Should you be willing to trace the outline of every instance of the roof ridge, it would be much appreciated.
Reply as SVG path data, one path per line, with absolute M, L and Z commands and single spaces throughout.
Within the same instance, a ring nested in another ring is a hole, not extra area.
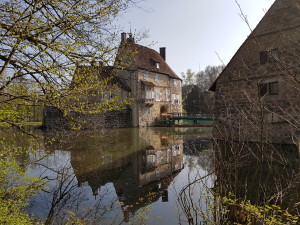
M 133 61 L 133 62 L 137 68 L 146 70 L 147 71 L 155 72 L 168 75 L 170 77 L 175 78 L 181 80 L 178 76 L 171 68 L 158 51 L 154 49 L 147 46 L 146 46 L 131 42 L 121 42 L 121 46 L 123 44 L 125 49 L 134 52 L 133 57 L 132 55 Z M 157 63 L 160 65 L 156 65 L 153 61 L 153 60 Z

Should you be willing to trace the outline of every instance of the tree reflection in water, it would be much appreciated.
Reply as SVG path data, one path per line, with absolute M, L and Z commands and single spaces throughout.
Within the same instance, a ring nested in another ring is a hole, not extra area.
M 26 168 L 33 157 L 37 159 L 29 166 L 30 174 L 49 181 L 47 188 L 31 200 L 28 211 L 36 217 L 41 218 L 47 224 L 64 224 L 73 222 L 87 224 L 125 224 L 129 222 L 133 223 L 168 224 L 201 224 L 201 222 L 211 222 L 215 224 L 227 224 L 229 217 L 235 218 L 236 211 L 231 215 L 222 215 L 215 209 L 222 207 L 222 202 L 218 202 L 218 196 L 228 196 L 230 192 L 241 202 L 250 200 L 253 205 L 259 206 L 277 204 L 295 215 L 299 215 L 299 205 L 300 199 L 299 192 L 299 148 L 294 145 L 274 145 L 265 143 L 224 141 L 214 140 L 213 144 L 204 137 L 201 132 L 178 129 L 148 129 L 131 129 L 90 132 L 92 131 L 44 133 L 44 143 L 46 155 L 41 161 L 39 152 L 20 155 L 17 161 Z M 23 136 L 17 140 L 13 140 L 17 135 L 12 136 L 7 132 L 7 145 L 13 145 L 18 148 L 18 142 L 22 149 L 43 148 L 42 144 L 34 146 Z
M 187 185 L 182 188 L 178 195 L 178 201 L 184 215 L 184 219 L 190 224 L 267 224 L 266 221 L 276 214 L 282 223 L 279 224 L 295 224 L 300 214 L 299 208 L 300 202 L 299 180 L 300 176 L 300 169 L 299 147 L 295 145 L 279 145 L 268 143 L 250 142 L 224 141 L 215 139 L 213 141 L 213 155 L 206 154 L 197 158 L 198 162 L 195 162 L 190 156 L 199 149 L 205 149 L 205 140 L 184 142 L 188 147 L 187 149 L 192 150 L 187 158 L 187 162 L 191 165 L 199 164 L 203 168 L 208 167 L 206 174 L 200 174 L 189 181 Z M 209 188 L 204 188 L 209 186 L 209 177 L 214 177 L 214 184 Z M 269 213 L 261 212 L 259 207 L 264 207 L 268 208 L 269 205 Z M 248 205 L 248 210 L 242 207 L 242 203 Z M 286 218 L 288 214 L 292 213 L 295 217 Z M 261 218 L 254 214 L 259 212 L 261 213 Z M 199 203 L 201 200 L 206 202 L 203 204 Z M 281 207 L 282 211 L 277 207 L 277 212 L 275 206 Z M 207 155 L 210 159 L 214 158 L 214 160 L 208 160 Z M 208 164 L 213 162 L 213 166 Z M 285 210 L 290 212 L 285 214 Z M 224 199 L 227 199 L 226 205 Z M 231 202 L 228 207 L 228 202 Z
M 85 224 L 116 224 L 129 222 L 142 223 L 150 222 L 150 212 L 147 207 L 161 199 L 159 204 L 173 204 L 172 208 L 177 205 L 172 189 L 180 190 L 185 184 L 181 181 L 176 183 L 175 179 L 183 168 L 183 149 L 184 137 L 182 133 L 177 133 L 173 130 L 148 129 L 119 129 L 93 132 L 89 131 L 52 133 L 45 133 L 45 145 L 49 155 L 31 169 L 31 174 L 49 179 L 49 187 L 33 199 L 28 210 L 33 213 L 36 217 L 43 218 L 46 224 L 64 224 L 68 221 L 81 222 Z M 160 211 L 162 205 L 153 207 L 153 213 L 157 215 L 157 209 L 159 214 L 153 219 L 168 219 L 164 217 L 164 211 Z M 196 166 L 202 161 L 196 160 Z M 174 220 L 169 220 L 171 225 Z M 190 159 L 195 156 L 190 155 Z
M 220 193 L 225 194 L 229 192 L 234 193 L 239 199 L 250 200 L 254 205 L 271 204 L 276 204 L 288 209 L 295 210 L 300 199 L 299 190 L 299 168 L 300 164 L 299 155 L 299 148 L 295 145 L 285 145 L 250 142 L 239 143 L 235 142 L 221 142 L 219 141 L 215 143 L 216 155 L 217 159 L 216 168 L 218 179 L 218 188 Z

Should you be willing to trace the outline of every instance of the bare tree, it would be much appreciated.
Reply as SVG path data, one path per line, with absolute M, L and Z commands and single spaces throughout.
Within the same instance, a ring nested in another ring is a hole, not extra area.
M 276 220 L 278 224 L 289 224 L 298 223 L 300 198 L 298 194 L 299 182 L 299 114 L 300 100 L 299 91 L 300 87 L 299 82 L 300 61 L 299 48 L 299 8 L 295 2 L 290 0 L 286 1 L 277 0 L 267 13 L 258 26 L 251 33 L 210 89 L 215 91 L 215 125 L 214 129 L 215 173 L 217 177 L 214 192 L 216 207 L 214 220 L 209 220 L 208 223 L 215 224 L 272 224 L 272 220 Z M 241 11 L 241 16 L 248 26 L 249 25 L 245 14 Z M 204 211 L 199 211 L 198 216 Z M 195 224 L 192 220 L 191 224 Z

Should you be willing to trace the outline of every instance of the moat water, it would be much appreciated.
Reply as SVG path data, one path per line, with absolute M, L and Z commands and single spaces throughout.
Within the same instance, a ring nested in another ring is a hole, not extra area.
M 254 204 L 276 204 L 288 208 L 297 213 L 300 200 L 300 169 L 299 150 L 297 146 L 285 145 L 271 145 L 265 146 L 259 143 L 220 142 L 212 139 L 211 128 L 132 128 L 91 131 L 71 131 L 49 132 L 34 131 L 37 142 L 29 141 L 26 136 L 12 135 L 4 132 L 10 145 L 19 145 L 26 149 L 32 149 L 29 153 L 20 156 L 18 160 L 27 170 L 29 175 L 41 178 L 47 182 L 42 191 L 32 198 L 26 211 L 46 224 L 65 224 L 70 221 L 83 224 L 188 224 L 207 224 L 201 221 L 218 221 L 217 214 L 212 205 L 216 206 L 215 192 L 226 196 L 229 192 L 235 194 L 236 198 L 249 200 Z
M 200 195 L 210 197 L 209 189 L 214 187 L 215 178 L 213 174 L 213 156 L 210 139 L 211 130 L 207 128 L 144 128 L 140 129 L 123 129 L 96 131 L 66 132 L 47 132 L 43 133 L 44 139 L 46 156 L 30 167 L 29 175 L 49 180 L 45 190 L 41 192 L 31 200 L 28 210 L 31 214 L 49 224 L 65 224 L 72 216 L 81 218 L 84 224 L 184 224 L 188 222 L 182 207 L 181 192 L 185 186 L 201 177 L 205 177 L 189 187 L 188 191 L 193 201 L 205 208 L 207 203 L 205 198 L 199 199 Z

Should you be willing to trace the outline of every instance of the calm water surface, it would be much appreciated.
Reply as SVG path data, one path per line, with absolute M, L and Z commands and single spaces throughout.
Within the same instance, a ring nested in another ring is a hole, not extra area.
M 67 220 L 79 218 L 86 224 L 187 224 L 187 217 L 184 210 L 189 197 L 204 211 L 211 198 L 210 190 L 214 188 L 215 178 L 213 171 L 213 154 L 209 128 L 151 128 L 135 129 L 131 128 L 114 130 L 70 132 L 43 132 L 43 146 L 41 152 L 33 152 L 30 156 L 39 160 L 30 166 L 29 174 L 48 181 L 47 187 L 31 200 L 28 210 L 34 216 L 40 218 L 47 224 L 65 224 Z M 193 182 L 194 184 L 185 189 L 186 185 Z M 198 181 L 194 181 L 203 176 L 207 177 Z

